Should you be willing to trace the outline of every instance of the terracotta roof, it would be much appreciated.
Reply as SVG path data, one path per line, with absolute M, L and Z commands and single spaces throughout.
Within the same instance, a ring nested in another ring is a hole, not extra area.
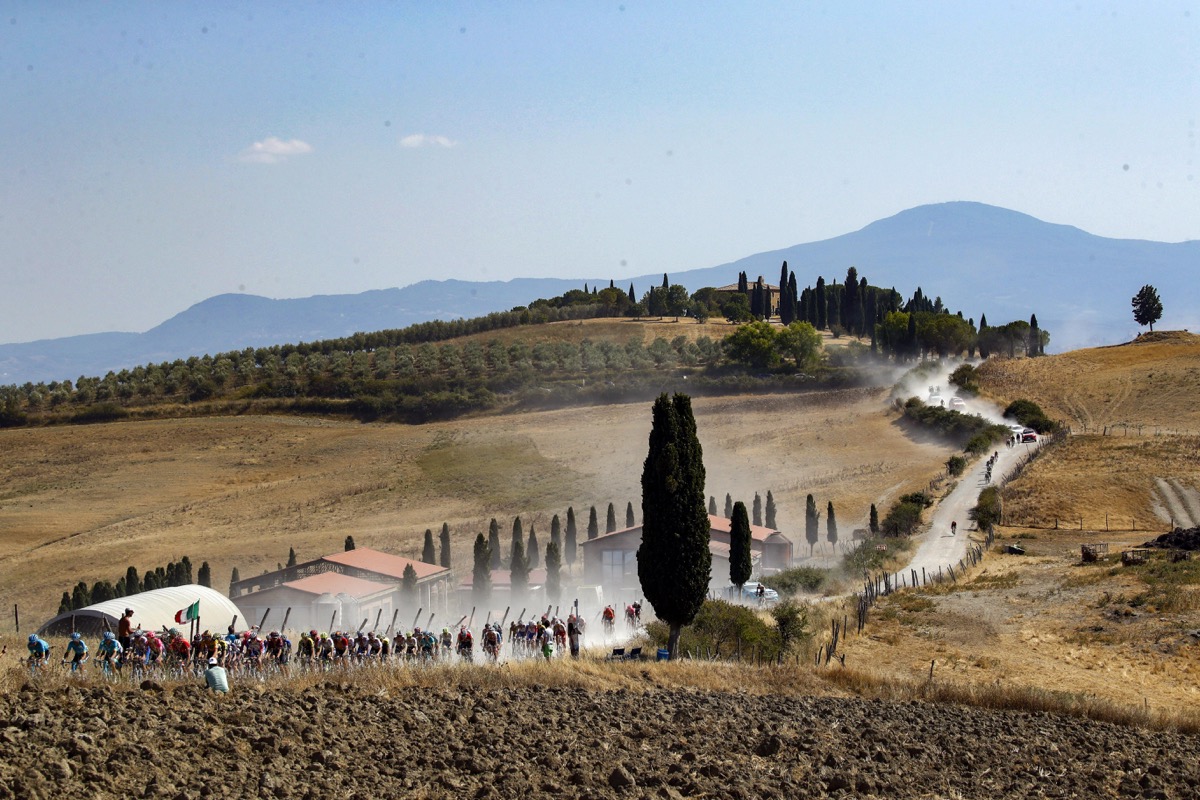
M 330 572 L 313 575 L 285 583 L 281 585 L 300 591 L 316 595 L 345 593 L 351 596 L 360 598 L 382 591 L 393 590 L 395 586 L 371 581 L 356 577 Z
M 369 548 L 356 548 L 356 549 L 323 556 L 320 560 L 346 565 L 399 579 L 403 577 L 405 567 L 411 564 L 419 580 L 448 572 L 447 568 L 386 553 Z
M 766 541 L 774 535 L 779 535 L 780 538 L 785 538 L 780 532 L 773 529 L 762 526 L 751 525 L 750 530 L 752 539 L 758 541 Z M 731 533 L 731 519 L 709 514 L 708 517 L 711 529 L 727 533 Z

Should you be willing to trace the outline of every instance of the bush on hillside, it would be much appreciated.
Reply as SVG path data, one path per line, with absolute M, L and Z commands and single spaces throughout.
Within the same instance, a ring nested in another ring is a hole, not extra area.
M 698 656 L 733 657 L 737 653 L 740 641 L 742 657 L 750 657 L 757 646 L 760 659 L 774 661 L 782 651 L 779 633 L 760 618 L 752 609 L 719 600 L 709 600 L 704 602 L 694 621 L 682 629 L 679 643 L 680 653 L 694 653 Z M 665 623 L 655 620 L 646 626 L 648 637 L 660 648 L 666 647 L 670 629 Z
M 926 506 L 921 503 L 900 499 L 889 511 L 885 518 L 881 523 L 881 533 L 886 537 L 903 537 L 910 536 L 915 533 L 921 522 L 922 512 Z
M 801 592 L 810 593 L 816 593 L 826 585 L 830 571 L 808 566 L 800 566 L 788 569 L 761 579 L 762 583 L 778 592 L 782 597 L 791 597 Z
M 947 460 L 946 465 L 948 474 L 952 477 L 957 477 L 962 475 L 965 470 L 967 463 L 965 458 L 958 455 L 954 455 Z
M 1014 419 L 1021 424 L 1036 431 L 1037 433 L 1042 434 L 1053 432 L 1057 427 L 1055 423 L 1047 417 L 1038 404 L 1025 398 L 1011 402 L 1004 412 L 1005 417 Z
M 964 363 L 954 370 L 949 377 L 949 382 L 958 387 L 961 394 L 977 395 L 979 391 L 979 385 L 977 373 L 974 367 Z
M 976 506 L 968 512 L 969 518 L 976 522 L 978 529 L 986 530 L 999 523 L 1001 519 L 1001 503 L 999 491 L 996 486 L 989 486 L 980 492 Z

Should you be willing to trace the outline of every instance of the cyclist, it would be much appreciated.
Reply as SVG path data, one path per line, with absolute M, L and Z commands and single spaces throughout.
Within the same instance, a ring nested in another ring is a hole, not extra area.
M 444 627 L 441 634 L 440 640 L 442 655 L 448 656 L 452 647 L 452 635 L 450 630 L 448 627 Z
M 98 656 L 104 667 L 105 673 L 111 674 L 121 667 L 124 649 L 114 634 L 110 631 L 105 631 L 97 650 Z
M 30 653 L 29 660 L 31 666 L 38 667 L 46 665 L 50 656 L 51 649 L 49 644 L 35 634 L 30 634 L 28 640 L 28 648 Z
M 611 632 L 615 623 L 615 613 L 612 606 L 608 604 L 605 608 L 602 615 L 604 627 L 607 632 Z
M 265 651 L 268 656 L 279 668 L 282 673 L 287 674 L 287 666 L 292 645 L 289 639 L 282 636 L 280 632 L 276 631 L 271 631 L 265 645 Z
M 316 644 L 314 638 L 315 631 L 303 632 L 297 648 L 297 653 L 302 669 L 308 668 L 314 660 Z
M 952 535 L 956 535 L 957 529 L 957 525 L 956 521 L 952 521 L 951 525 L 951 529 Z
M 459 656 L 468 661 L 472 661 L 473 643 L 473 636 L 470 630 L 463 625 L 459 631 L 457 638 L 457 649 Z
M 79 671 L 84 663 L 88 660 L 89 655 L 88 647 L 78 632 L 73 632 L 70 636 L 67 646 L 62 659 L 64 665 L 67 661 L 68 657 L 71 657 L 71 672 Z

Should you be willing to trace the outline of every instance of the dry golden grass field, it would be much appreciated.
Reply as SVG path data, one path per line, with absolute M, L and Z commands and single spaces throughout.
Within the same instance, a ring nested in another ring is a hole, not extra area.
M 78 581 L 117 580 L 131 564 L 141 572 L 187 555 L 195 567 L 208 560 L 216 587 L 225 588 L 234 565 L 244 578 L 285 562 L 291 546 L 301 560 L 340 550 L 347 534 L 361 545 L 417 557 L 425 529 L 450 524 L 456 565 L 470 564 L 470 544 L 495 516 L 507 533 L 516 514 L 548 538 L 551 517 L 574 506 L 581 536 L 585 533 L 589 506 L 596 504 L 602 522 L 610 501 L 623 525 L 626 504 L 632 500 L 640 520 L 640 476 L 650 425 L 650 404 L 639 403 L 480 417 L 418 427 L 279 417 L 219 417 L 0 431 L 0 596 L 20 605 L 23 628 L 54 613 L 61 595 Z M 885 507 L 897 494 L 925 486 L 952 451 L 943 444 L 911 441 L 895 424 L 885 390 L 847 390 L 829 393 L 703 398 L 694 401 L 711 493 L 723 507 L 726 492 L 749 503 L 756 491 L 776 497 L 779 525 L 801 543 L 805 494 L 812 492 L 821 506 L 832 500 L 845 533 L 865 522 L 871 502 Z M 0 630 L 12 630 L 8 617 Z

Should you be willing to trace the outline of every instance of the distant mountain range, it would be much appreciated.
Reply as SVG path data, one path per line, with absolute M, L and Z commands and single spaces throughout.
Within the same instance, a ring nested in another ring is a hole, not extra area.
M 1161 328 L 1200 328 L 1199 241 L 1170 243 L 1102 238 L 1069 226 L 1047 223 L 1017 212 L 970 201 L 916 207 L 835 238 L 752 255 L 731 263 L 670 274 L 670 280 L 691 290 L 734 283 L 740 271 L 776 284 L 785 259 L 802 286 L 815 284 L 818 275 L 841 282 L 851 264 L 875 286 L 894 287 L 907 297 L 918 287 L 976 322 L 983 313 L 993 325 L 1037 315 L 1040 326 L 1051 333 L 1050 352 L 1129 340 L 1138 330 L 1130 311 L 1131 296 L 1146 282 L 1156 285 L 1165 309 Z M 517 279 L 505 282 L 423 281 L 409 286 L 354 294 L 276 300 L 251 295 L 223 294 L 204 300 L 145 333 L 102 333 L 0 346 L 0 385 L 105 375 L 110 370 L 238 349 L 342 337 L 358 332 L 404 327 L 420 321 L 480 316 L 581 287 L 608 284 L 607 279 Z M 638 295 L 662 280 L 662 273 L 622 278 L 615 283 L 624 290 L 632 283 Z

